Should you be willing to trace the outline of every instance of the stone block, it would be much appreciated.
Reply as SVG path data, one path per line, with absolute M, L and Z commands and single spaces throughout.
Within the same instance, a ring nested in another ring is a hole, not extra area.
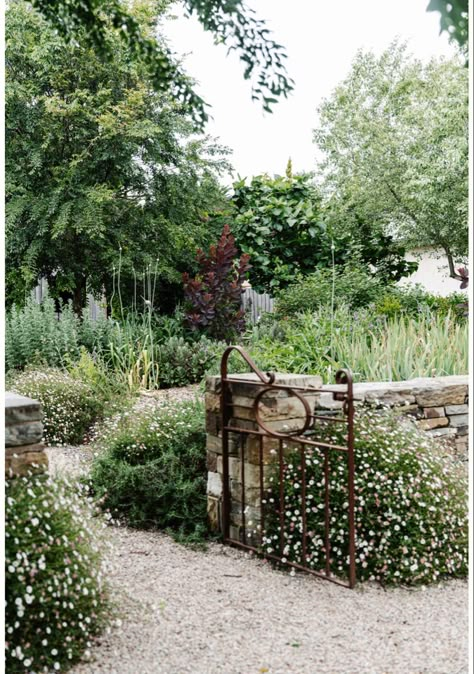
M 469 433 L 469 427 L 467 426 L 456 427 L 456 433 L 458 437 L 462 437 L 466 436 L 467 437 Z
M 464 404 L 460 405 L 450 405 L 446 407 L 446 414 L 447 416 L 464 414 L 468 414 L 469 410 L 469 408 L 467 404 Z
M 44 450 L 44 444 L 27 444 L 29 445 L 15 446 L 5 447 L 5 456 L 9 457 L 14 455 L 18 455 L 29 452 L 40 452 Z
M 207 490 L 207 494 L 211 496 L 218 497 L 222 497 L 222 477 L 220 473 L 214 472 L 208 472 Z
M 208 496 L 207 503 L 207 514 L 209 526 L 211 531 L 216 532 L 221 531 L 221 524 L 220 501 L 218 498 L 212 496 Z
M 217 453 L 222 454 L 222 437 L 221 437 L 208 433 L 206 437 L 206 448 L 208 451 Z
M 446 438 L 450 437 L 454 437 L 456 434 L 456 429 L 448 426 L 448 427 L 432 429 L 425 431 L 433 437 L 437 438 L 440 437 L 446 437 Z
M 42 421 L 28 421 L 5 427 L 5 447 L 20 446 L 39 443 L 41 441 L 43 433 L 43 428 Z
M 230 491 L 232 500 L 242 503 L 243 499 L 244 506 L 256 507 L 260 507 L 260 489 L 256 487 L 245 484 L 244 494 L 242 499 L 242 485 L 240 480 L 234 480 L 230 479 Z
M 221 419 L 220 414 L 212 411 L 206 410 L 206 431 L 213 435 L 218 435 L 221 429 Z
M 448 418 L 444 417 L 435 417 L 431 418 L 425 419 L 418 421 L 418 427 L 424 430 L 434 429 L 441 427 L 448 426 L 449 422 Z
M 260 439 L 260 437 L 253 435 L 248 435 L 245 445 L 244 454 L 246 462 L 252 464 L 260 464 L 260 442 L 262 442 L 262 463 L 266 465 L 275 462 L 278 457 L 279 439 L 265 436 Z
M 29 472 L 44 472 L 48 467 L 48 459 L 46 453 L 43 451 L 35 451 L 33 452 L 24 452 L 17 455 L 13 454 L 5 457 L 5 475 L 8 477 L 20 477 L 25 475 Z
M 22 423 L 28 421 L 41 421 L 42 417 L 42 413 L 41 406 L 39 402 L 30 398 L 15 393 L 7 392 L 5 394 L 5 425 L 10 426 L 18 423 Z
M 217 468 L 218 460 L 219 455 L 215 452 L 207 451 L 206 458 L 206 466 L 208 471 L 213 473 L 218 472 Z
M 414 389 L 414 393 L 416 398 L 416 402 L 422 407 L 430 407 L 456 405 L 464 404 L 465 397 L 467 390 L 467 385 L 451 384 L 444 384 L 438 380 L 434 380 L 433 384 L 430 386 L 426 384 L 418 389 Z
M 219 395 L 211 392 L 205 392 L 205 407 L 207 411 L 213 412 L 220 413 L 220 403 L 221 399 Z
M 468 426 L 469 421 L 469 417 L 468 414 L 461 414 L 457 415 L 451 415 L 449 419 L 449 422 L 450 426 L 457 428 L 457 427 L 461 427 Z
M 444 407 L 428 407 L 423 409 L 423 414 L 426 419 L 429 419 L 447 416 L 449 414 L 446 407 L 446 413 Z

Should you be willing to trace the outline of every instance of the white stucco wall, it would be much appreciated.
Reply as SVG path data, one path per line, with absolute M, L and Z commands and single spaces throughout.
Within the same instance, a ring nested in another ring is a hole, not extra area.
M 463 292 L 467 294 L 468 290 L 460 291 L 460 281 L 449 277 L 449 272 L 446 258 L 442 251 L 438 251 L 431 249 L 417 249 L 412 251 L 405 256 L 408 261 L 417 261 L 419 266 L 416 272 L 410 276 L 402 279 L 398 285 L 419 284 L 432 293 L 445 296 L 453 292 Z

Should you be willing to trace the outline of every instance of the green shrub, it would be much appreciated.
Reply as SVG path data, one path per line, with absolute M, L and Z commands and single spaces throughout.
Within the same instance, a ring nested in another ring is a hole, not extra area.
M 98 456 L 91 469 L 91 486 L 107 508 L 115 515 L 124 517 L 130 526 L 167 528 L 179 536 L 195 538 L 202 537 L 206 531 L 206 482 L 207 478 L 205 441 L 204 408 L 202 402 L 177 404 L 153 410 L 147 409 L 132 415 L 126 413 L 109 421 L 97 441 Z
M 298 278 L 284 290 L 276 293 L 276 313 L 281 316 L 290 316 L 302 312 L 313 312 L 322 307 L 330 307 L 334 296 L 334 307 L 345 305 L 355 309 L 366 306 L 377 301 L 386 286 L 361 267 L 348 265 L 341 269 L 337 268 L 334 273 L 331 268 L 318 269 L 310 275 Z
M 188 342 L 182 337 L 171 337 L 165 342 L 159 345 L 158 350 L 159 355 L 160 387 L 165 388 L 176 386 L 183 386 L 201 381 L 204 375 L 218 359 L 220 354 L 224 351 L 226 345 L 220 342 L 214 342 L 203 336 L 197 341 Z
M 6 642 L 6 670 L 11 674 L 22 672 L 65 671 L 91 644 L 91 639 L 102 627 L 108 614 L 107 595 L 104 580 L 106 568 L 102 558 L 103 542 L 92 517 L 93 513 L 86 500 L 72 490 L 71 485 L 43 475 L 9 480 L 6 485 L 5 528 Z
M 395 416 L 368 411 L 355 416 L 355 504 L 357 577 L 361 580 L 376 580 L 388 583 L 428 583 L 450 576 L 466 577 L 468 570 L 468 484 L 464 469 L 446 456 L 434 441 L 408 421 L 403 424 Z M 307 540 L 306 563 L 315 570 L 323 570 L 325 561 L 324 547 L 325 533 L 324 510 L 324 455 L 322 451 L 306 449 L 306 494 Z M 341 576 L 347 571 L 348 555 L 348 515 L 347 458 L 344 453 L 333 451 L 330 458 L 330 532 L 332 572 Z M 302 563 L 301 453 L 296 449 L 286 460 L 284 475 L 285 547 L 282 553 L 288 561 Z M 269 489 L 268 499 L 274 499 L 267 511 L 264 549 L 268 552 L 278 549 L 279 533 L 279 489 Z M 339 426 L 321 434 L 318 439 L 344 444 L 343 429 Z M 278 485 L 276 470 L 273 484 Z
M 415 317 L 424 313 L 436 314 L 443 318 L 449 314 L 460 322 L 465 322 L 465 305 L 467 298 L 462 292 L 452 292 L 446 297 L 430 293 L 424 289 L 420 284 L 413 286 L 402 286 L 385 289 L 374 305 L 376 312 L 389 318 L 393 318 L 403 314 Z
M 104 409 L 104 401 L 91 386 L 73 377 L 65 371 L 51 369 L 43 371 L 27 371 L 16 374 L 9 379 L 9 388 L 13 391 L 37 400 L 41 403 L 43 412 L 44 442 L 49 445 L 77 444 L 82 442 L 87 431 L 95 421 L 103 415 Z

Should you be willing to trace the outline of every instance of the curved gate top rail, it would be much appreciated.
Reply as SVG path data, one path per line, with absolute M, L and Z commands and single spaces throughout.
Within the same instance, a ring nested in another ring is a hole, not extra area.
M 355 548 L 354 441 L 354 414 L 353 383 L 351 371 L 343 368 L 336 373 L 336 385 L 303 386 L 277 382 L 275 373 L 261 371 L 241 346 L 228 346 L 224 352 L 221 362 L 221 382 L 222 474 L 223 481 L 222 528 L 225 542 L 262 554 L 267 557 L 348 587 L 354 587 L 356 573 Z M 331 497 L 329 485 L 331 450 L 345 454 L 347 463 L 347 480 L 344 486 L 348 494 L 347 530 L 348 538 L 347 583 L 332 572 L 331 544 L 330 535 Z M 324 552 L 325 562 L 323 570 L 314 569 L 308 561 L 307 494 L 311 487 L 306 484 L 307 455 L 319 450 L 324 456 L 324 539 L 321 548 Z M 285 447 L 284 440 L 298 447 L 301 466 L 301 561 L 292 561 L 285 558 Z M 268 462 L 264 463 L 264 443 L 275 443 L 277 457 L 273 467 L 274 473 L 278 473 L 278 502 L 276 507 L 279 517 L 279 551 L 270 553 L 264 546 L 265 520 L 268 515 L 265 486 L 267 486 L 265 473 L 273 468 Z M 297 415 L 298 429 L 275 430 L 262 417 L 261 406 L 274 390 L 276 396 L 295 397 L 299 402 L 303 412 Z M 233 417 L 232 385 L 245 385 L 246 394 L 254 401 L 249 409 L 250 419 L 243 423 Z M 256 466 L 247 464 L 248 445 L 257 442 L 258 489 L 260 498 L 250 504 L 248 494 L 257 490 L 246 486 L 247 472 Z M 228 374 L 228 360 L 233 350 L 239 353 L 258 380 Z M 335 444 L 325 439 L 317 439 L 321 424 L 344 424 L 348 431 L 341 436 L 346 441 Z M 341 403 L 337 411 L 316 413 L 311 404 L 322 393 L 332 393 L 332 399 Z M 250 507 L 258 527 L 250 534 L 245 517 Z M 230 436 L 237 457 L 230 457 Z M 230 459 L 233 463 L 232 479 L 229 470 Z M 237 528 L 231 523 L 232 518 L 240 523 Z

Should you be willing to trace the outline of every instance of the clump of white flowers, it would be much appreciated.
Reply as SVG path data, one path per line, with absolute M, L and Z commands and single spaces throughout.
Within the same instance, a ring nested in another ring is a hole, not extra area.
M 465 468 L 458 463 L 438 444 L 424 432 L 392 415 L 373 410 L 358 413 L 355 422 L 355 492 L 356 570 L 359 580 L 375 580 L 386 583 L 425 584 L 450 576 L 464 577 L 468 571 L 468 483 Z M 277 473 L 271 483 L 267 502 L 274 501 L 266 514 L 263 549 L 280 555 L 287 559 L 320 572 L 325 569 L 324 452 L 306 445 L 304 464 L 306 502 L 302 502 L 303 467 L 300 447 L 286 453 L 284 472 L 284 516 L 283 549 L 280 551 L 280 498 Z M 330 450 L 329 494 L 330 506 L 330 560 L 332 574 L 346 576 L 348 568 L 348 511 L 347 454 L 341 451 Z M 318 432 L 318 439 L 344 445 L 345 428 L 327 423 Z M 303 560 L 303 508 L 306 516 L 306 556 Z
M 85 434 L 94 422 L 103 413 L 103 403 L 100 397 L 95 393 L 90 385 L 70 375 L 65 371 L 57 369 L 48 369 L 44 371 L 26 371 L 16 375 L 10 385 L 11 390 L 37 400 L 41 403 L 43 415 L 44 442 L 49 445 L 56 445 L 77 444 L 82 442 Z
M 101 630 L 108 612 L 108 604 L 105 576 L 107 569 L 106 541 L 101 533 L 102 526 L 91 501 L 78 491 L 79 486 L 44 475 L 30 475 L 6 481 L 5 559 L 6 605 L 5 612 L 6 634 L 6 670 L 12 674 L 19 672 L 48 672 L 65 671 L 90 646 L 93 636 Z

